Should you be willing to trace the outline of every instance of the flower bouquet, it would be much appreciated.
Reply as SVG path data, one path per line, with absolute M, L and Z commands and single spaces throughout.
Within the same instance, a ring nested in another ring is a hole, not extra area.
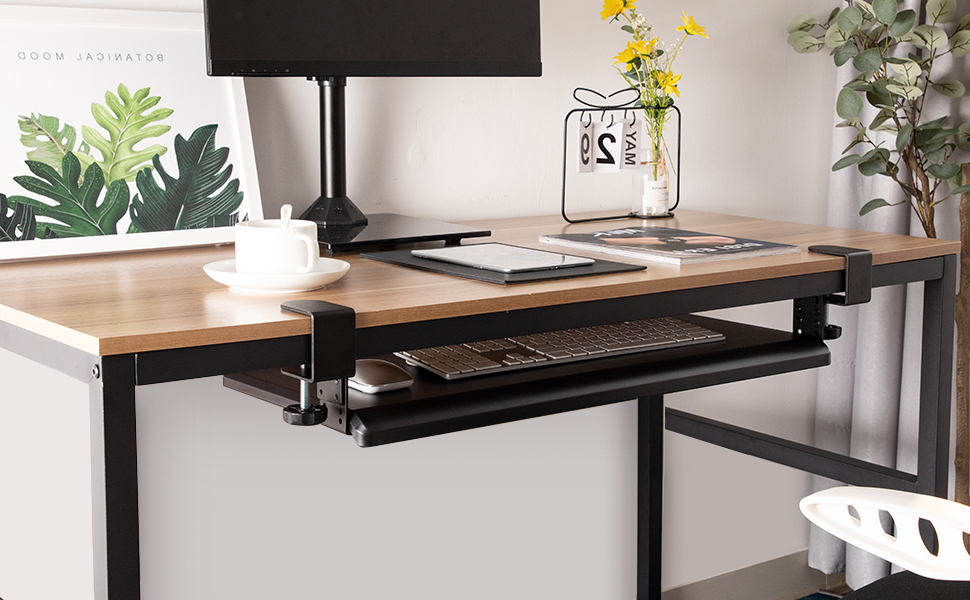
M 644 109 L 645 128 L 651 142 L 646 147 L 646 156 L 641 156 L 641 163 L 644 167 L 642 182 L 638 180 L 639 191 L 635 194 L 633 212 L 637 216 L 654 216 L 667 214 L 668 187 L 667 172 L 670 167 L 667 157 L 664 130 L 670 118 L 670 108 L 674 103 L 673 96 L 680 96 L 678 85 L 682 75 L 673 73 L 672 65 L 688 36 L 708 37 L 705 28 L 697 24 L 693 17 L 684 12 L 682 18 L 684 24 L 676 28 L 685 35 L 667 46 L 652 35 L 653 27 L 635 8 L 636 0 L 605 0 L 600 18 L 611 23 L 625 21 L 621 29 L 632 36 L 625 49 L 615 55 L 614 64 L 623 78 L 639 94 L 638 105 Z

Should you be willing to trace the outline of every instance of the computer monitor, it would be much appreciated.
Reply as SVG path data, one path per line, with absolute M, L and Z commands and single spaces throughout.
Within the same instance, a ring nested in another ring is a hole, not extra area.
M 437 239 L 455 240 L 464 237 L 459 226 L 441 227 L 398 215 L 364 215 L 348 197 L 346 186 L 345 109 L 344 91 L 347 77 L 446 77 L 541 76 L 539 0 L 211 0 L 205 0 L 207 67 L 210 76 L 297 76 L 317 80 L 320 91 L 321 126 L 321 196 L 301 216 L 318 222 L 321 240 L 334 250 L 360 244 Z M 435 229 L 446 229 L 438 238 Z

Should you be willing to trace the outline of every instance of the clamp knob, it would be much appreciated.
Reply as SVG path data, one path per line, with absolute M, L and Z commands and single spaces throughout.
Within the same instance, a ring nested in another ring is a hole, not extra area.
M 327 417 L 328 411 L 326 406 L 312 405 L 306 408 L 302 407 L 298 404 L 294 404 L 283 408 L 283 418 L 285 422 L 291 425 L 304 426 L 309 426 L 321 424 L 325 422 Z

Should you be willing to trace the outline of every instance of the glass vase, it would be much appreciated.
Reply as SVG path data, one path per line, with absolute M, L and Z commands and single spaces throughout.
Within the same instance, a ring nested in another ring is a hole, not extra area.
M 644 218 L 669 216 L 670 200 L 670 189 L 668 175 L 668 165 L 665 145 L 662 140 L 659 144 L 649 143 L 642 149 L 641 154 L 640 169 L 634 174 L 634 186 L 631 216 Z

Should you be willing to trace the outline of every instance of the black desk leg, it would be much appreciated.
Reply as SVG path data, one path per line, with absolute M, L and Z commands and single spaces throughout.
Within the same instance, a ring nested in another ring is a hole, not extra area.
M 664 401 L 662 395 L 643 397 L 638 400 L 638 475 L 637 528 L 637 600 L 661 600 L 661 571 L 663 492 Z
M 92 468 L 92 506 L 93 512 L 95 600 L 137 600 L 140 596 L 137 466 L 135 420 L 135 364 L 133 355 L 102 358 L 89 385 Z
M 924 282 L 921 364 L 917 488 L 918 493 L 946 497 L 948 491 L 950 425 L 950 411 L 952 392 L 952 377 L 954 310 L 957 266 L 957 256 L 949 255 L 944 258 L 943 278 Z

